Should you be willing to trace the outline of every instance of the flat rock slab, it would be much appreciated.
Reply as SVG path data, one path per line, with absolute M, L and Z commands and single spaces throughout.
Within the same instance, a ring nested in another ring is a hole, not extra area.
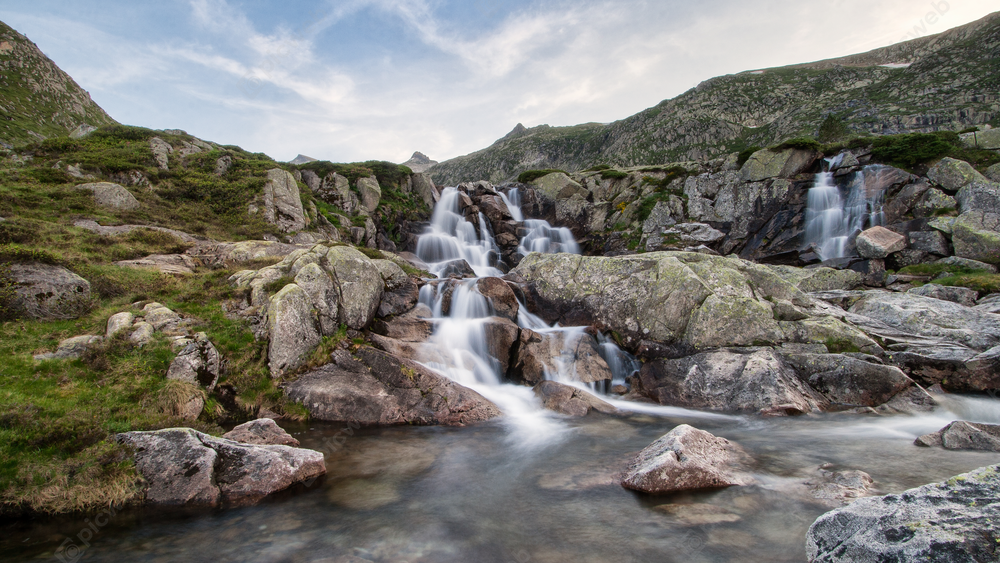
M 480 422 L 502 415 L 498 407 L 477 393 L 453 382 L 412 361 L 402 360 L 384 352 L 369 348 L 361 348 L 355 358 L 345 351 L 338 351 L 333 355 L 334 362 L 304 375 L 285 387 L 288 398 L 304 405 L 314 419 L 332 422 L 340 422 L 382 426 L 407 424 L 428 425 L 463 426 Z
M 688 490 L 709 489 L 751 484 L 755 481 L 747 472 L 751 458 L 739 445 L 687 425 L 680 425 L 638 454 L 630 464 L 621 481 L 622 486 L 628 489 L 651 494 L 663 494 Z
M 543 381 L 533 388 L 536 395 L 547 409 L 567 415 L 580 417 L 588 415 L 592 410 L 607 414 L 613 414 L 618 412 L 617 408 L 595 396 L 580 389 L 553 381 Z
M 242 444 L 230 440 L 215 438 L 188 428 L 181 428 L 147 432 L 131 432 L 117 435 L 117 441 L 133 448 L 136 467 L 147 483 L 146 504 L 159 506 L 214 507 L 245 506 L 255 504 L 270 494 L 284 490 L 295 484 L 319 477 L 326 473 L 324 458 L 320 452 L 283 446 L 266 446 Z
M 806 550 L 809 562 L 906 562 L 913 561 L 956 562 L 996 561 L 1000 531 L 1000 466 L 991 466 L 955 477 L 944 483 L 931 484 L 896 495 L 860 499 L 847 506 L 825 514 L 812 525 L 807 536 Z

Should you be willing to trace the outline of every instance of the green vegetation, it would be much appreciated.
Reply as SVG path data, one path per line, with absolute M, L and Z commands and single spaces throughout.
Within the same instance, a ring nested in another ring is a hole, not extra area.
M 599 172 L 612 169 L 612 166 L 605 164 L 599 164 L 585 170 L 585 172 Z
M 956 132 L 945 131 L 926 134 L 915 134 L 887 136 L 866 140 L 871 144 L 873 157 L 876 161 L 912 170 L 917 166 L 930 164 L 941 158 L 950 157 L 968 162 L 981 171 L 1000 161 L 1000 152 L 965 147 Z
M 606 179 L 617 180 L 629 178 L 629 174 L 626 172 L 618 170 L 609 169 L 602 171 L 600 175 L 602 179 Z
M 829 114 L 820 126 L 818 134 L 818 141 L 825 144 L 841 141 L 849 137 L 851 133 L 844 121 L 833 114 Z
M 356 163 L 334 163 L 327 161 L 313 161 L 296 167 L 302 171 L 309 170 L 315 173 L 322 179 L 333 172 L 345 177 L 353 188 L 358 179 L 375 176 L 382 188 L 388 185 L 398 187 L 413 173 L 408 167 L 383 161 L 371 161 Z
M 905 267 L 899 270 L 898 274 L 918 276 L 925 276 L 933 280 L 931 283 L 945 286 L 969 288 L 978 292 L 981 297 L 993 293 L 1000 293 L 1000 276 L 987 270 L 972 269 L 958 266 L 942 264 L 921 264 Z M 918 282 L 914 285 L 923 285 Z
M 517 181 L 520 183 L 531 183 L 538 179 L 553 173 L 562 173 L 567 174 L 564 170 L 554 169 L 545 169 L 543 170 L 529 170 L 522 173 L 518 176 Z
M 830 338 L 825 341 L 825 344 L 830 354 L 860 353 L 861 351 L 851 340 Z

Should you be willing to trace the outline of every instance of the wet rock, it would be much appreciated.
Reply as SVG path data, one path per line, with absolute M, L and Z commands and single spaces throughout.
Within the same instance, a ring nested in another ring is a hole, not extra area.
M 40 320 L 72 319 L 79 318 L 91 308 L 91 287 L 88 281 L 60 266 L 36 263 L 25 263 L 9 265 L 9 274 L 15 283 L 15 295 L 10 307 L 14 315 Z
M 558 373 L 562 371 L 564 375 L 574 381 L 589 383 L 612 380 L 613 375 L 607 363 L 600 355 L 596 338 L 583 332 L 567 332 L 561 331 L 538 333 L 524 328 L 520 332 L 516 359 L 510 370 L 511 378 L 532 386 L 546 379 L 546 373 Z
M 977 172 L 969 163 L 948 157 L 946 157 L 928 171 L 927 176 L 931 180 L 943 188 L 950 191 L 956 191 L 974 182 L 987 182 L 987 179 Z
M 708 526 L 720 524 L 738 522 L 742 520 L 741 515 L 725 507 L 701 503 L 697 504 L 671 504 L 656 506 L 655 510 L 669 515 L 687 526 Z
M 219 378 L 221 366 L 221 357 L 204 332 L 196 334 L 193 340 L 187 344 L 170 365 L 167 374 L 167 379 L 181 381 L 204 387 L 209 391 L 213 390 Z
M 138 209 L 139 205 L 138 201 L 127 189 L 120 185 L 107 182 L 95 183 L 77 185 L 75 189 L 88 191 L 92 192 L 95 203 L 100 206 L 108 209 L 115 210 L 129 211 Z
M 788 361 L 803 378 L 807 378 L 810 386 L 822 393 L 833 403 L 848 406 L 878 407 L 913 385 L 913 381 L 897 367 L 884 365 L 838 354 L 794 354 L 787 356 Z
M 237 442 L 255 445 L 274 445 L 298 447 L 301 443 L 294 438 L 269 418 L 261 418 L 242 424 L 236 427 L 231 431 L 223 435 L 223 438 Z
M 1000 452 L 1000 425 L 959 421 L 950 424 L 938 432 L 920 437 L 915 441 L 915 445 L 925 447 L 942 447 L 949 450 L 970 450 L 996 452 Z
M 495 405 L 476 393 L 428 370 L 415 362 L 399 359 L 383 352 L 368 348 L 361 348 L 356 359 L 349 357 L 335 357 L 333 363 L 306 374 L 286 386 L 286 393 L 289 398 L 304 405 L 315 420 L 385 426 L 404 424 L 462 426 L 472 424 L 500 416 L 500 411 Z
M 975 306 L 978 298 L 978 292 L 967 288 L 943 286 L 935 284 L 927 284 L 920 287 L 910 289 L 908 293 L 956 303 L 967 307 L 971 307 Z
M 122 312 L 111 316 L 107 323 L 105 338 L 111 338 L 120 331 L 131 329 L 135 320 L 134 314 L 127 312 Z
M 267 313 L 267 324 L 269 337 L 268 350 L 268 364 L 272 378 L 280 377 L 300 367 L 309 355 L 321 341 L 321 335 L 309 295 L 296 284 L 289 284 L 271 298 Z
M 52 353 L 46 353 L 33 356 L 34 359 L 39 361 L 46 360 L 53 360 L 76 359 L 82 356 L 85 351 L 90 347 L 98 344 L 104 340 L 101 336 L 85 335 L 62 340 L 59 344 L 56 351 Z
M 865 258 L 870 259 L 883 259 L 895 252 L 897 252 L 906 248 L 906 238 L 883 227 L 874 227 L 861 233 L 857 238 L 857 248 L 860 255 Z
M 970 211 L 963 214 L 954 221 L 952 237 L 956 256 L 994 264 L 1000 264 L 1000 220 L 1000 214 L 977 211 Z
M 542 402 L 544 407 L 550 410 L 571 416 L 580 417 L 588 415 L 592 410 L 607 414 L 619 412 L 615 407 L 591 394 L 571 386 L 553 381 L 542 381 L 534 387 L 535 394 Z
M 459 278 L 472 278 L 476 277 L 475 272 L 468 262 L 462 259 L 447 262 L 439 274 L 439 277 L 444 278 L 456 277 Z
M 245 506 L 258 503 L 270 494 L 284 490 L 296 483 L 308 481 L 326 473 L 323 455 L 318 452 L 281 446 L 267 446 L 249 445 L 212 437 L 191 429 L 170 429 L 154 432 L 131 432 L 117 435 L 117 441 L 133 448 L 136 467 L 147 484 L 145 504 L 157 506 L 178 506 L 212 508 L 222 506 Z
M 663 494 L 680 491 L 719 488 L 752 484 L 753 480 L 746 472 L 751 458 L 739 445 L 687 425 L 680 425 L 639 453 L 631 463 L 622 479 L 622 487 L 650 494 Z
M 512 351 L 520 336 L 520 330 L 516 323 L 508 319 L 499 317 L 493 317 L 485 321 L 483 327 L 485 335 L 488 354 L 499 363 L 499 374 L 506 374 L 509 370 Z
M 807 557 L 810 562 L 899 561 L 987 561 L 995 559 L 997 546 L 996 520 L 1000 511 L 1000 466 L 980 469 L 947 481 L 910 490 L 898 495 L 860 499 L 847 506 L 825 514 L 812 525 L 807 536 Z
M 307 225 L 297 183 L 291 173 L 281 169 L 272 169 L 267 172 L 267 181 L 264 187 L 264 216 L 267 221 L 275 225 L 283 232 L 296 232 L 304 229 Z
M 849 503 L 856 499 L 870 496 L 874 481 L 868 473 L 856 470 L 843 470 L 837 471 L 831 470 L 829 466 L 823 466 L 819 468 L 817 476 L 805 482 L 811 497 L 831 506 L 841 506 Z
M 477 283 L 477 288 L 480 294 L 484 296 L 490 304 L 496 316 L 504 318 L 516 322 L 518 317 L 518 313 L 520 306 L 512 289 L 502 280 L 498 278 L 489 277 L 480 279 Z
M 792 415 L 812 412 L 824 408 L 828 402 L 803 382 L 792 368 L 774 350 L 751 350 L 718 350 L 674 360 L 664 359 L 651 361 L 643 365 L 639 378 L 641 394 L 664 405 L 729 412 L 751 412 L 766 415 Z

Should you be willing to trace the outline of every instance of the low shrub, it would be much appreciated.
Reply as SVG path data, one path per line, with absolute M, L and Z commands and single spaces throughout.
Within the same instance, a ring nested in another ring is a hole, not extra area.
M 920 133 L 913 134 L 879 137 L 873 140 L 872 155 L 874 159 L 884 163 L 911 169 L 917 165 L 924 164 L 948 155 L 957 147 L 951 142 L 953 136 L 957 142 L 957 135 L 953 133 L 945 134 L 939 133 L 926 134 Z
M 610 169 L 612 170 L 605 170 L 601 172 L 601 177 L 604 179 L 618 180 L 628 178 L 629 174 L 623 171 Z

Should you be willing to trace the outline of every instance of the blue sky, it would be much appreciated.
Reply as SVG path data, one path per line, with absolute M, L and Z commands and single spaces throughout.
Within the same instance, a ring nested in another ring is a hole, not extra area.
M 155 128 L 181 128 L 202 138 L 290 160 L 300 153 L 335 161 L 382 159 L 402 163 L 417 149 L 440 161 L 484 148 L 522 122 L 525 126 L 608 122 L 625 117 L 677 95 L 712 76 L 852 54 L 895 43 L 906 37 L 940 32 L 978 19 L 998 9 L 994 0 L 837 0 L 819 3 L 796 0 L 706 0 L 699 2 L 664 0 L 556 0 L 493 2 L 485 0 L 308 0 L 277 2 L 258 0 L 163 0 L 154 3 L 131 0 L 35 0 L 0 5 L 0 19 L 30 38 L 119 122 Z

